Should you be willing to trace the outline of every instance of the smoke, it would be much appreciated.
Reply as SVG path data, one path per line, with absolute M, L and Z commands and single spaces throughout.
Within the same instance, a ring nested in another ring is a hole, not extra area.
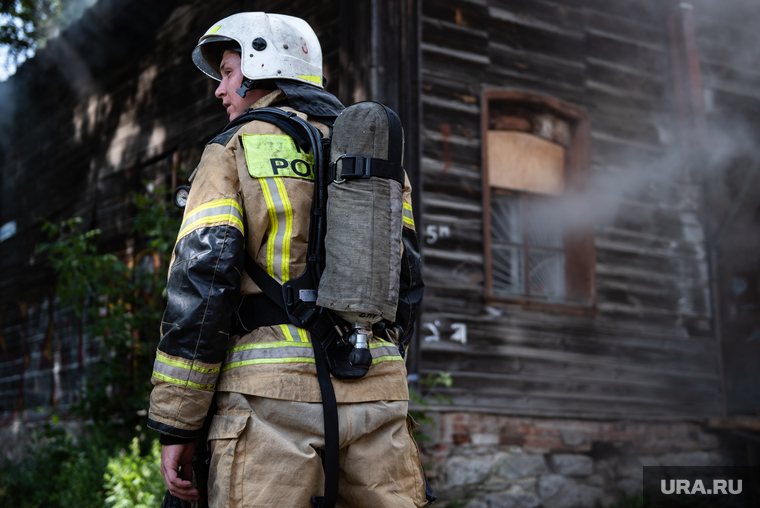
M 755 161 L 760 160 L 760 126 L 754 122 L 755 113 L 760 113 L 760 27 L 760 12 L 751 0 L 696 0 L 692 2 L 701 72 L 707 128 L 697 145 L 682 142 L 683 127 L 676 117 L 675 97 L 662 102 L 665 109 L 646 113 L 626 112 L 632 132 L 644 125 L 649 125 L 651 141 L 635 142 L 636 136 L 610 135 L 608 130 L 594 129 L 595 120 L 592 112 L 592 179 L 582 191 L 571 191 L 566 197 L 564 207 L 566 228 L 586 230 L 591 217 L 597 228 L 613 227 L 622 222 L 632 222 L 625 215 L 655 209 L 674 215 L 697 214 L 702 207 L 709 206 L 706 236 L 712 240 L 730 213 L 731 203 L 749 180 Z M 664 76 L 665 88 L 674 89 L 672 70 L 669 66 Z M 652 2 L 641 0 L 642 6 Z
M 712 200 L 726 203 L 736 196 L 738 189 L 732 189 L 726 179 L 727 173 L 738 165 L 742 177 L 752 169 L 748 161 L 758 160 L 758 138 L 747 120 L 737 117 L 719 122 L 721 126 L 711 128 L 702 146 L 688 148 L 675 140 L 659 149 L 646 145 L 627 144 L 621 140 L 610 140 L 602 134 L 593 135 L 593 146 L 613 153 L 608 161 L 597 161 L 593 165 L 591 182 L 582 190 L 568 193 L 564 200 L 566 228 L 585 230 L 591 217 L 597 228 L 613 226 L 626 218 L 620 216 L 637 208 L 655 208 L 675 214 L 686 212 L 696 213 L 706 203 L 703 191 L 708 188 Z M 724 216 L 729 211 L 718 206 L 711 214 Z M 672 129 L 668 129 L 666 136 L 675 137 Z
M 64 4 L 63 17 L 63 22 L 60 28 L 64 28 L 81 17 L 88 8 L 95 4 L 99 0 L 67 0 Z

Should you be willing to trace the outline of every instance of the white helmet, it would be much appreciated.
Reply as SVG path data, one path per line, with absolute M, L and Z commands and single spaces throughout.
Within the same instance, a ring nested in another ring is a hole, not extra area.
M 286 79 L 300 82 L 323 88 L 322 61 L 322 50 L 316 35 L 309 25 L 302 19 L 285 15 L 256 12 L 236 14 L 223 19 L 210 28 L 200 39 L 192 55 L 193 61 L 200 70 L 217 81 L 222 81 L 219 69 L 219 56 L 220 43 L 235 41 L 241 47 L 241 69 L 244 76 L 253 81 L 269 79 Z

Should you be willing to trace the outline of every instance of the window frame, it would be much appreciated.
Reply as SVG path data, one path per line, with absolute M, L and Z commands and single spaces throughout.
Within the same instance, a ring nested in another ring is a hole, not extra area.
M 526 294 L 517 294 L 513 297 L 493 294 L 491 224 L 491 192 L 501 193 L 501 189 L 492 189 L 489 181 L 488 152 L 488 133 L 490 129 L 492 106 L 495 102 L 537 106 L 568 122 L 571 130 L 569 144 L 565 147 L 565 163 L 564 171 L 565 187 L 563 193 L 585 191 L 589 180 L 591 163 L 590 142 L 590 124 L 587 114 L 575 106 L 555 98 L 535 93 L 518 90 L 490 89 L 481 92 L 481 154 L 482 160 L 485 282 L 485 300 L 487 304 L 499 303 L 517 304 L 525 308 L 554 312 L 590 316 L 595 314 L 595 258 L 593 218 L 589 218 L 588 223 L 579 228 L 575 234 L 565 234 L 564 241 L 566 289 L 569 297 L 566 302 L 547 301 L 527 294 L 530 288 L 525 288 Z M 533 194 L 527 191 L 506 191 L 523 196 Z

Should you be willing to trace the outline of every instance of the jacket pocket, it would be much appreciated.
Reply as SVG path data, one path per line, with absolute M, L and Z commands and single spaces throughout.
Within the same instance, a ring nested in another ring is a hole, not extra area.
M 212 505 L 216 504 L 236 506 L 241 501 L 242 491 L 242 475 L 245 458 L 246 440 L 244 433 L 250 419 L 249 415 L 214 415 L 209 431 L 208 444 L 211 457 L 208 489 L 209 495 L 209 500 Z
M 250 415 L 222 415 L 216 414 L 213 417 L 208 436 L 208 441 L 226 439 L 235 439 L 239 437 L 245 429 L 247 423 Z

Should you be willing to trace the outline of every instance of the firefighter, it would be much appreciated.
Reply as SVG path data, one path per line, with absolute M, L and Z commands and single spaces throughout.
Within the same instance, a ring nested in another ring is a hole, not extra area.
M 314 162 L 279 128 L 267 122 L 251 121 L 225 131 L 207 144 L 195 174 L 169 270 L 167 300 L 152 380 L 149 427 L 159 432 L 162 445 L 161 471 L 169 492 L 187 501 L 199 498 L 199 489 L 191 483 L 195 439 L 200 433 L 213 399 L 217 409 L 211 421 L 207 441 L 211 456 L 208 492 L 210 507 L 311 507 L 310 498 L 324 489 L 322 406 L 310 333 L 287 322 L 270 322 L 267 309 L 272 305 L 244 271 L 244 250 L 279 283 L 295 278 L 305 270 L 313 181 L 307 169 Z M 323 88 L 321 45 L 307 22 L 294 17 L 256 12 L 235 14 L 218 22 L 201 37 L 192 59 L 199 69 L 220 83 L 215 93 L 232 122 L 249 108 L 274 107 L 297 113 L 329 137 L 331 124 L 344 106 Z M 412 507 L 426 505 L 425 482 L 407 411 L 408 397 L 405 363 L 396 348 L 374 347 L 372 368 L 361 380 L 332 380 L 339 408 L 340 436 L 339 506 Z M 405 221 L 405 240 L 397 325 L 408 339 L 419 308 L 422 290 L 413 221 Z M 250 333 L 232 322 L 236 311 L 255 314 L 258 325 Z M 407 181 L 403 190 L 404 202 L 411 207 L 411 190 Z

